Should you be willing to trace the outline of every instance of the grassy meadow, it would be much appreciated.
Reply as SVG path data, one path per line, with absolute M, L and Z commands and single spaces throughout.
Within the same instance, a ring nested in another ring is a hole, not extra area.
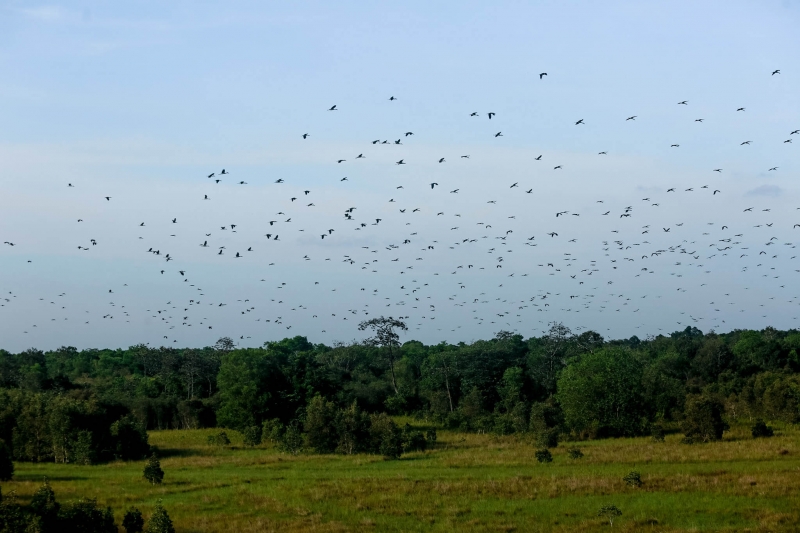
M 228 432 L 233 444 L 224 448 L 209 446 L 206 438 L 219 430 L 175 430 L 150 433 L 150 442 L 159 448 L 166 476 L 163 485 L 153 487 L 142 478 L 143 462 L 116 463 L 94 466 L 18 463 L 14 481 L 1 484 L 4 495 L 14 490 L 24 503 L 47 476 L 61 503 L 87 496 L 113 508 L 118 524 L 127 506 L 138 506 L 147 517 L 160 498 L 179 532 L 235 532 L 456 531 L 609 531 L 609 522 L 596 516 L 603 505 L 615 505 L 624 513 L 614 520 L 613 531 L 797 531 L 800 523 L 800 430 L 789 426 L 777 427 L 775 438 L 751 439 L 748 427 L 734 427 L 719 443 L 681 445 L 681 435 L 668 435 L 663 444 L 644 438 L 563 443 L 553 450 L 553 463 L 540 464 L 534 459 L 534 446 L 518 438 L 439 431 L 438 443 L 428 451 L 409 454 L 394 462 L 370 455 L 286 455 L 267 445 L 245 449 L 236 433 Z M 642 487 L 628 487 L 622 478 L 634 469 L 642 475 Z M 576 444 L 585 457 L 571 460 L 566 450 Z

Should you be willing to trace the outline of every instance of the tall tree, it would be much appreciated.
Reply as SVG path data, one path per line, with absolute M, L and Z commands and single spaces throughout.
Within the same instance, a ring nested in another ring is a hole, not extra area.
M 359 331 L 372 330 L 374 334 L 372 337 L 365 339 L 366 344 L 380 348 L 384 348 L 383 352 L 390 370 L 393 387 L 396 395 L 399 394 L 395 369 L 396 362 L 399 351 L 399 335 L 396 330 L 408 331 L 407 325 L 403 321 L 389 317 L 385 317 L 381 316 L 367 321 L 362 321 L 359 325 Z

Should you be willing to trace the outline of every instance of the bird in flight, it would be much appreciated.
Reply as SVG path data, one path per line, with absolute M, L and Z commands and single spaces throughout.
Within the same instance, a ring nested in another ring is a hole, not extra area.
M 772 76 L 774 76 L 776 74 L 780 74 L 781 71 L 778 69 L 777 69 L 772 72 Z
M 539 74 L 539 76 L 540 80 L 544 78 L 542 77 L 549 75 L 545 72 L 543 72 Z
M 331 111 L 338 110 L 336 105 L 334 105 L 328 110 Z

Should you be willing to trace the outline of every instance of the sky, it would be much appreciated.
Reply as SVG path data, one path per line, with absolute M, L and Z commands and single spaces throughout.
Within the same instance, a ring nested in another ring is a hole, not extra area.
M 410 327 L 403 340 L 470 342 L 506 330 L 532 337 L 557 320 L 577 331 L 592 329 L 609 338 L 664 334 L 690 326 L 722 332 L 738 328 L 798 328 L 800 297 L 800 193 L 798 189 L 800 129 L 800 1 L 777 2 L 168 2 L 0 2 L 0 333 L 0 348 L 15 351 L 36 347 L 206 346 L 227 335 L 246 347 L 299 334 L 325 344 L 362 338 L 358 322 L 378 316 L 403 317 Z

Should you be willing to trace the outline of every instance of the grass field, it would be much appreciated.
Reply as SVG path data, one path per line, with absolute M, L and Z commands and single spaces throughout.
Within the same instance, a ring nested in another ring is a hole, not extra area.
M 784 426 L 770 439 L 752 439 L 747 428 L 734 428 L 721 443 L 681 445 L 679 435 L 670 435 L 663 444 L 643 438 L 563 443 L 553 450 L 553 463 L 537 464 L 533 446 L 515 438 L 440 431 L 436 447 L 389 462 L 377 456 L 285 455 L 269 446 L 246 449 L 231 431 L 232 446 L 218 449 L 205 444 L 212 430 L 150 432 L 150 443 L 159 447 L 166 476 L 163 486 L 150 486 L 142 477 L 143 462 L 88 466 L 18 463 L 14 482 L 3 484 L 3 494 L 15 490 L 24 502 L 47 476 L 61 503 L 87 496 L 113 508 L 119 524 L 126 507 L 137 506 L 147 515 L 160 498 L 179 532 L 347 531 L 609 531 L 609 523 L 596 515 L 603 505 L 616 505 L 624 513 L 614 521 L 612 531 L 797 531 L 800 523 L 800 430 Z M 622 479 L 631 470 L 640 472 L 644 484 L 638 488 L 628 487 Z M 586 455 L 581 459 L 570 459 L 565 450 L 576 443 Z

